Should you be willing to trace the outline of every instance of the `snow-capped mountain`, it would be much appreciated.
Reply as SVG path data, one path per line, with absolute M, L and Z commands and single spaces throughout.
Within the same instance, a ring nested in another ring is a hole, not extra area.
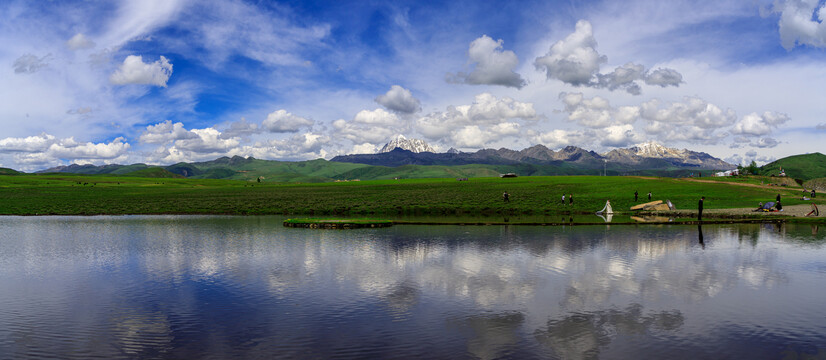
M 378 153 L 386 153 L 398 148 L 410 151 L 414 153 L 418 153 L 427 152 L 436 153 L 435 149 L 423 140 L 419 139 L 406 139 L 403 135 L 399 135 L 392 140 L 379 150 Z
M 703 152 L 697 152 L 685 149 L 680 149 L 668 148 L 654 141 L 650 141 L 645 143 L 635 145 L 634 147 L 621 149 L 615 149 L 600 155 L 609 161 L 630 164 L 639 164 L 648 159 L 658 159 L 665 160 L 675 165 L 682 166 L 691 165 L 706 168 L 729 169 L 734 166 Z

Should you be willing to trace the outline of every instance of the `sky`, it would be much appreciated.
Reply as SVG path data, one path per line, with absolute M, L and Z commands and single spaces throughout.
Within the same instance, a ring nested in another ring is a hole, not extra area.
M 0 1 L 0 166 L 29 172 L 67 164 L 169 164 L 236 156 L 296 161 L 375 151 L 397 135 L 425 140 L 439 151 L 496 148 L 521 149 L 540 144 L 555 150 L 572 145 L 600 152 L 652 141 L 674 148 L 705 152 L 734 164 L 763 163 L 787 156 L 826 150 L 826 0 L 608 1 L 326 1 L 276 2 L 231 0 L 15 1 Z

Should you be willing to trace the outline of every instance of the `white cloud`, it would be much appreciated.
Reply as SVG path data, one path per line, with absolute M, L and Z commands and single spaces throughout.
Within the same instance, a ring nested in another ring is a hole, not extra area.
M 736 113 L 731 109 L 723 110 L 717 106 L 697 97 L 685 97 L 683 102 L 673 102 L 662 109 L 660 106 L 660 100 L 656 99 L 641 104 L 641 116 L 644 120 L 668 123 L 685 126 L 695 126 L 702 129 L 716 129 L 733 124 L 736 119 Z
M 108 23 L 108 27 L 99 41 L 103 47 L 114 49 L 118 48 L 128 42 L 146 35 L 176 18 L 186 2 L 185 0 L 126 0 L 118 3 L 116 14 Z
M 271 132 L 277 133 L 296 132 L 303 128 L 313 127 L 315 121 L 298 116 L 281 109 L 269 114 L 262 124 L 263 128 Z
M 820 123 L 815 126 L 815 129 L 820 130 L 826 130 L 826 123 Z
M 499 85 L 510 87 L 521 88 L 526 84 L 525 80 L 517 73 L 513 71 L 518 65 L 518 59 L 515 53 L 509 50 L 503 50 L 503 40 L 494 40 L 486 34 L 481 37 L 476 39 L 470 44 L 468 52 L 469 61 L 475 64 L 474 69 L 468 74 L 461 72 L 454 75 L 448 73 L 448 80 L 451 82 L 460 82 L 470 84 Z
M 123 137 L 117 137 L 109 143 L 76 143 L 73 138 L 65 139 L 50 145 L 47 154 L 53 158 L 66 159 L 88 159 L 92 160 L 109 159 L 115 158 L 124 155 L 130 147 Z
M 376 145 L 368 143 L 363 143 L 361 144 L 357 144 L 353 146 L 353 147 L 348 154 L 373 154 L 377 152 L 378 151 L 378 147 Z
M 781 13 L 778 25 L 781 39 L 781 44 L 785 49 L 790 50 L 797 45 L 808 45 L 816 47 L 826 47 L 826 14 L 826 5 L 822 1 L 814 0 L 779 0 L 774 3 L 773 11 Z
M 421 110 L 421 105 L 419 100 L 414 97 L 410 91 L 398 85 L 392 85 L 390 90 L 386 93 L 377 97 L 375 101 L 386 108 L 392 111 L 404 114 L 410 114 L 415 113 Z
M 205 153 L 226 152 L 239 145 L 240 141 L 236 138 L 224 139 L 220 137 L 221 133 L 217 130 L 213 128 L 207 128 L 203 129 L 193 129 L 189 132 L 197 136 L 183 139 L 174 140 L 174 145 L 177 149 L 199 153 Z
M 563 40 L 559 41 L 552 45 L 548 53 L 544 56 L 536 58 L 534 65 L 540 70 L 544 70 L 549 79 L 557 79 L 574 86 L 586 85 L 591 82 L 592 77 L 599 72 L 600 64 L 607 62 L 607 57 L 599 55 L 596 49 L 597 43 L 594 37 L 590 22 L 581 20 L 576 23 L 575 32 L 570 34 Z
M 15 163 L 24 167 L 20 170 L 36 170 L 36 166 L 56 165 L 66 160 L 88 162 L 107 162 L 125 159 L 130 146 L 123 137 L 118 137 L 108 143 L 76 142 L 73 137 L 59 139 L 52 135 L 44 133 L 40 135 L 21 138 L 8 138 L 0 139 L 0 152 L 7 153 L 13 153 Z
M 779 143 L 776 139 L 765 137 L 766 138 L 761 138 L 758 140 L 752 143 L 752 146 L 760 148 L 771 148 L 775 147 L 780 144 Z
M 675 70 L 667 68 L 657 68 L 659 69 L 646 73 L 644 76 L 644 80 L 646 84 L 651 85 L 656 85 L 661 87 L 674 86 L 678 86 L 682 83 L 683 79 L 681 74 Z
M 0 139 L 0 152 L 34 152 L 45 151 L 49 146 L 57 141 L 56 137 L 45 133 L 43 133 L 37 136 L 31 136 L 23 138 L 8 138 Z
M 187 139 L 193 139 L 199 136 L 185 129 L 182 123 L 178 122 L 174 123 L 168 119 L 165 122 L 147 126 L 145 131 L 139 136 L 139 142 L 150 144 L 162 144 L 171 142 L 176 140 Z
M 489 93 L 483 93 L 475 96 L 475 101 L 472 105 L 450 106 L 443 112 L 434 112 L 419 118 L 415 123 L 416 130 L 428 139 L 436 141 L 450 141 L 452 146 L 475 148 L 486 146 L 507 136 L 516 136 L 520 127 L 518 121 L 532 122 L 538 119 L 537 115 L 532 103 L 520 102 L 508 97 L 499 98 Z
M 607 127 L 601 131 L 600 144 L 607 147 L 625 147 L 629 145 L 639 143 L 643 141 L 643 137 L 634 130 L 633 126 L 629 124 L 617 125 Z
M 388 112 L 382 109 L 376 109 L 374 110 L 363 110 L 357 113 L 353 119 L 354 122 L 364 124 L 382 126 L 394 126 L 399 124 L 399 118 L 394 114 Z
M 94 47 L 95 43 L 87 38 L 82 33 L 78 33 L 75 35 L 66 42 L 66 44 L 69 49 L 74 51 L 79 50 L 90 49 Z
M 238 121 L 230 123 L 230 127 L 222 132 L 221 137 L 224 139 L 236 137 L 246 137 L 260 132 L 259 124 L 252 123 L 248 123 L 243 117 Z
M 357 113 L 350 122 L 340 119 L 333 122 L 332 125 L 337 135 L 340 135 L 356 144 L 370 143 L 375 145 L 387 142 L 390 138 L 396 134 L 404 132 L 408 126 L 400 120 L 398 116 L 382 109 L 377 109 L 373 110 L 363 110 Z
M 141 56 L 137 55 L 131 55 L 126 57 L 120 66 L 109 78 L 110 82 L 117 85 L 135 84 L 152 85 L 163 87 L 167 87 L 167 82 L 172 74 L 172 65 L 166 57 L 160 56 L 159 60 L 152 63 L 144 63 Z
M 548 79 L 557 79 L 569 85 L 599 88 L 606 88 L 612 91 L 622 89 L 633 95 L 640 95 L 642 91 L 639 81 L 643 80 L 645 84 L 663 87 L 670 86 L 679 86 L 682 82 L 682 75 L 675 70 L 667 68 L 660 68 L 651 72 L 645 71 L 645 66 L 631 62 L 615 68 L 612 72 L 605 74 L 599 73 L 601 65 L 607 62 L 607 56 L 599 54 L 596 49 L 597 44 L 590 21 L 581 20 L 577 22 L 575 32 L 552 45 L 549 52 L 544 56 L 536 58 L 534 64 L 537 69 L 545 72 Z
M 586 147 L 591 143 L 596 136 L 592 131 L 584 131 L 578 130 L 574 131 L 558 129 L 555 129 L 547 132 L 538 132 L 532 133 L 531 140 L 533 143 L 542 144 L 552 149 L 560 148 L 571 145 Z
M 612 91 L 622 87 L 628 92 L 634 95 L 639 95 L 641 92 L 640 86 L 634 82 L 641 79 L 644 73 L 645 69 L 643 65 L 635 64 L 629 62 L 622 66 L 618 67 L 612 72 L 608 74 L 597 74 L 598 86 L 607 88 Z
M 739 121 L 735 125 L 732 130 L 733 133 L 748 136 L 762 136 L 770 134 L 774 128 L 788 121 L 789 119 L 788 115 L 772 112 L 765 112 L 761 115 L 756 113 L 752 113 L 745 116 Z
M 32 54 L 24 54 L 15 60 L 13 64 L 14 72 L 18 74 L 22 73 L 31 74 L 36 72 L 48 66 L 49 65 L 47 61 L 51 58 L 51 54 L 48 54 L 42 57 L 38 57 Z

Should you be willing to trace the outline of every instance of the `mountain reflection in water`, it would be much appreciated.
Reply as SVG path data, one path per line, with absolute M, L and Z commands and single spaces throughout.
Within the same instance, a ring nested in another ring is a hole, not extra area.
M 125 217 L 0 217 L 0 358 L 268 357 L 283 358 L 629 358 L 778 358 L 790 353 L 803 357 L 819 353 L 826 342 L 825 310 L 821 305 L 826 289 L 826 234 L 812 225 L 681 225 L 532 227 L 528 226 L 397 226 L 383 229 L 317 230 L 283 228 L 279 217 L 133 216 Z

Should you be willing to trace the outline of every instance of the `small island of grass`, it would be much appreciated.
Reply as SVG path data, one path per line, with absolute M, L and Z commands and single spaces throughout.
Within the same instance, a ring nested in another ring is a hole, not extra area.
M 284 227 L 309 228 L 334 229 L 374 228 L 389 227 L 393 225 L 393 221 L 389 220 L 363 219 L 288 219 L 283 222 Z

